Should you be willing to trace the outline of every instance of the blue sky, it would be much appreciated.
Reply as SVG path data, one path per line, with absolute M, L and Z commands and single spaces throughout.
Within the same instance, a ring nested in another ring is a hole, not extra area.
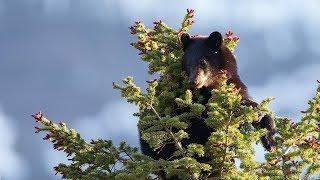
M 195 9 L 195 23 L 190 33 L 206 35 L 215 30 L 223 32 L 232 29 L 241 39 L 235 53 L 237 59 L 240 76 L 248 87 L 250 95 L 258 101 L 271 96 L 276 98 L 270 107 L 279 116 L 285 116 L 298 120 L 300 116 L 299 112 L 306 108 L 307 100 L 313 97 L 317 85 L 316 80 L 320 78 L 320 52 L 319 41 L 320 15 L 319 11 L 320 3 L 315 0 L 305 1 L 292 0 L 284 1 L 233 1 L 229 0 L 219 1 L 182 1 L 156 0 L 152 1 L 142 0 L 137 1 L 125 0 L 0 0 L 0 143 L 0 175 L 5 179 L 59 179 L 51 168 L 64 159 L 64 154 L 53 151 L 50 143 L 42 141 L 40 136 L 32 134 L 34 123 L 30 117 L 32 113 L 41 110 L 50 118 L 57 121 L 63 120 L 76 129 L 87 139 L 101 137 L 118 141 L 125 139 L 133 145 L 138 145 L 136 125 L 137 120 L 131 114 L 137 110 L 133 105 L 127 104 L 111 86 L 112 81 L 118 81 L 129 75 L 134 76 L 138 85 L 145 87 L 145 81 L 153 78 L 146 73 L 146 64 L 140 61 L 136 51 L 128 44 L 135 39 L 129 33 L 128 28 L 135 20 L 141 20 L 150 26 L 154 20 L 161 19 L 171 26 L 178 27 L 187 8 Z M 263 159 L 261 150 L 257 158 Z

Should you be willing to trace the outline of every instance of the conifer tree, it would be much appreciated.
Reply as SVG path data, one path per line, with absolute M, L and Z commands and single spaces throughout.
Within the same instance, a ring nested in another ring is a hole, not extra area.
M 114 145 L 111 140 L 98 139 L 87 142 L 73 129 L 69 129 L 65 123 L 56 123 L 46 118 L 41 112 L 33 115 L 39 126 L 35 127 L 36 133 L 43 132 L 47 134 L 43 139 L 53 142 L 53 148 L 65 152 L 69 160 L 68 164 L 60 164 L 53 169 L 67 179 L 157 179 L 156 174 L 160 171 L 165 171 L 168 177 L 177 176 L 182 179 L 206 179 L 210 177 L 217 179 L 304 179 L 319 177 L 320 167 L 319 133 L 320 129 L 320 86 L 317 90 L 315 97 L 309 101 L 309 107 L 303 113 L 302 119 L 296 123 L 287 118 L 275 117 L 277 128 L 276 138 L 277 146 L 270 152 L 265 152 L 265 162 L 256 162 L 254 144 L 259 141 L 260 137 L 266 134 L 266 129 L 254 129 L 251 124 L 266 114 L 275 115 L 267 108 L 272 98 L 265 99 L 255 108 L 242 105 L 239 90 L 232 84 L 227 84 L 226 77 L 222 77 L 219 88 L 212 90 L 213 98 L 206 104 L 202 103 L 203 98 L 198 91 L 191 90 L 186 73 L 182 70 L 182 58 L 183 52 L 179 40 L 181 34 L 187 32 L 193 23 L 194 10 L 187 10 L 180 29 L 174 30 L 161 21 L 156 21 L 153 28 L 148 28 L 141 22 L 136 22 L 130 29 L 131 33 L 138 38 L 131 45 L 138 50 L 142 61 L 148 62 L 148 72 L 152 74 L 156 73 L 161 76 L 157 79 L 148 82 L 148 87 L 145 92 L 136 86 L 132 77 L 125 78 L 121 84 L 114 83 L 112 87 L 120 92 L 122 97 L 139 107 L 139 111 L 133 114 L 139 118 L 138 125 L 142 138 L 155 150 L 160 149 L 167 143 L 175 143 L 176 150 L 173 157 L 169 160 L 163 159 L 155 160 L 138 152 L 138 148 L 132 147 L 123 142 L 118 145 Z M 206 108 L 208 116 L 205 120 L 206 125 L 214 129 L 206 144 L 190 144 L 185 146 L 180 142 L 188 137 L 188 132 L 184 131 L 189 127 L 191 117 L 199 117 Z M 225 44 L 232 52 L 240 39 L 231 32 L 227 32 L 224 39 Z M 176 113 L 177 108 L 185 108 L 186 106 L 192 110 L 180 114 Z M 208 157 L 210 161 L 203 163 L 197 162 L 196 157 L 204 157 Z

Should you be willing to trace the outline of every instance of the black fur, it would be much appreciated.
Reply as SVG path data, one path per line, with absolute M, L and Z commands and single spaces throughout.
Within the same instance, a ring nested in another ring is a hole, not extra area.
M 226 82 L 235 84 L 236 88 L 240 89 L 240 93 L 242 97 L 244 105 L 255 107 L 258 105 L 256 102 L 252 101 L 248 93 L 246 85 L 242 82 L 238 74 L 237 70 L 237 66 L 235 58 L 231 51 L 223 44 L 223 40 L 222 35 L 218 32 L 212 32 L 208 37 L 202 36 L 198 36 L 190 38 L 186 41 L 182 41 L 185 53 L 184 56 L 184 69 L 188 74 L 190 83 L 201 86 L 200 89 L 208 89 L 209 93 L 213 89 L 217 87 L 218 83 L 216 82 L 220 79 L 216 78 L 222 72 L 227 73 L 228 81 Z M 254 123 L 253 125 L 258 128 L 266 128 L 268 131 L 267 135 L 261 138 L 261 142 L 266 150 L 270 151 L 275 144 L 273 137 L 276 127 L 273 119 L 269 115 L 265 115 L 258 123 Z M 197 77 L 199 73 L 199 69 L 203 71 L 209 78 L 205 80 L 205 83 L 201 83 L 201 79 L 197 82 Z M 208 94 L 205 98 L 210 98 L 212 94 Z M 188 35 L 182 35 L 182 37 L 191 37 Z M 207 65 L 203 66 L 202 63 L 205 61 Z M 183 43 L 188 42 L 185 44 Z
M 205 97 L 203 104 L 206 104 L 211 97 L 211 90 L 217 87 L 217 76 L 223 72 L 227 73 L 228 81 L 226 82 L 235 84 L 236 88 L 240 88 L 240 92 L 243 98 L 243 103 L 248 106 L 256 107 L 258 104 L 251 100 L 250 96 L 248 95 L 247 88 L 240 78 L 237 71 L 237 66 L 235 58 L 231 51 L 224 45 L 222 35 L 218 32 L 213 32 L 208 37 L 200 36 L 192 37 L 188 34 L 182 34 L 181 37 L 182 47 L 184 51 L 184 57 L 183 68 L 188 74 L 190 83 L 194 84 L 199 90 L 201 95 Z M 200 118 L 189 121 L 192 122 L 186 131 L 189 133 L 189 138 L 182 141 L 182 145 L 186 146 L 191 143 L 204 144 L 206 143 L 208 138 L 213 130 L 206 126 L 204 119 L 207 117 L 206 110 Z M 257 128 L 265 128 L 268 130 L 268 134 L 260 139 L 266 150 L 270 151 L 275 144 L 273 137 L 275 130 L 275 124 L 273 120 L 269 115 L 265 115 L 258 123 L 254 123 L 253 126 Z M 140 137 L 140 144 L 142 153 L 155 159 L 172 159 L 173 152 L 177 149 L 174 144 L 167 144 L 160 150 L 156 152 Z M 202 69 L 205 74 L 210 74 L 209 78 L 202 82 L 201 83 L 197 82 L 198 71 L 192 70 L 191 67 L 197 67 L 198 69 Z M 191 109 L 186 108 L 178 110 L 177 115 L 187 111 Z M 200 162 L 208 162 L 207 158 L 204 157 L 196 159 Z M 165 179 L 165 172 L 159 172 L 159 176 Z M 177 179 L 175 176 L 170 179 Z

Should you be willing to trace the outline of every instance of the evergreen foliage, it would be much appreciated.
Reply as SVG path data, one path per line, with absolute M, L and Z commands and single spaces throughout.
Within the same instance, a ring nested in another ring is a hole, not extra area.
M 148 82 L 148 87 L 145 92 L 135 85 L 132 76 L 124 79 L 122 85 L 114 83 L 113 85 L 129 103 L 135 103 L 139 108 L 139 112 L 133 114 L 139 118 L 138 127 L 140 129 L 142 138 L 155 150 L 160 150 L 166 143 L 174 143 L 176 148 L 175 156 L 167 160 L 155 160 L 139 153 L 137 148 L 133 148 L 122 142 L 116 146 L 109 140 L 94 140 L 86 143 L 76 131 L 67 127 L 65 123 L 57 124 L 49 120 L 40 113 L 33 115 L 36 121 L 42 127 L 36 127 L 36 133 L 41 132 L 48 133 L 43 139 L 52 141 L 55 149 L 63 151 L 70 157 L 69 164 L 59 164 L 54 170 L 64 178 L 69 179 L 158 179 L 156 175 L 160 170 L 164 170 L 168 177 L 175 175 L 183 179 L 204 179 L 211 177 L 218 179 L 295 179 L 316 177 L 320 170 L 319 132 L 320 128 L 320 86 L 317 90 L 316 96 L 308 102 L 309 106 L 303 113 L 302 120 L 296 123 L 287 118 L 276 118 L 277 130 L 276 139 L 277 145 L 272 151 L 265 154 L 266 162 L 257 162 L 255 158 L 255 150 L 253 146 L 266 132 L 265 128 L 258 130 L 252 127 L 251 123 L 257 121 L 265 114 L 273 115 L 268 108 L 271 98 L 265 99 L 255 108 L 242 105 L 239 90 L 232 84 L 227 84 L 225 76 L 221 76 L 221 82 L 219 88 L 212 91 L 212 97 L 207 104 L 203 104 L 203 98 L 199 92 L 190 90 L 186 74 L 182 68 L 182 58 L 183 52 L 179 40 L 182 33 L 187 32 L 193 23 L 194 10 L 188 10 L 184 18 L 180 29 L 176 31 L 160 21 L 156 21 L 152 29 L 146 28 L 142 22 L 136 22 L 130 29 L 132 34 L 137 37 L 137 41 L 131 44 L 140 51 L 141 59 L 149 64 L 148 72 L 152 74 L 157 72 L 161 77 Z M 214 129 L 206 144 L 190 144 L 184 147 L 180 141 L 189 137 L 186 131 L 192 117 L 199 117 L 206 109 L 208 116 L 205 120 L 206 124 Z M 228 31 L 223 42 L 233 51 L 240 39 Z M 208 157 L 210 161 L 203 163 L 197 162 L 195 157 Z M 191 112 L 176 113 L 178 109 L 182 109 L 187 107 L 191 108 Z

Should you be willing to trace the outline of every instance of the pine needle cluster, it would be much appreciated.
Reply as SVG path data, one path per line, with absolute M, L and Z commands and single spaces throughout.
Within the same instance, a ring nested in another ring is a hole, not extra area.
M 144 91 L 135 84 L 132 77 L 125 78 L 121 84 L 114 83 L 113 88 L 119 90 L 122 96 L 130 103 L 137 105 L 140 110 L 133 115 L 139 117 L 138 126 L 142 138 L 156 151 L 160 151 L 162 147 L 169 143 L 174 144 L 176 148 L 172 158 L 156 160 L 142 154 L 136 149 L 123 142 L 116 146 L 109 140 L 98 139 L 86 143 L 74 129 L 69 129 L 65 123 L 55 123 L 39 113 L 32 116 L 41 127 L 35 127 L 37 132 L 43 132 L 47 135 L 42 139 L 51 141 L 55 149 L 64 151 L 69 158 L 69 164 L 59 164 L 54 170 L 64 178 L 69 179 L 157 179 L 157 173 L 164 171 L 168 177 L 174 176 L 183 179 L 205 179 L 209 178 L 220 179 L 305 179 L 319 177 L 320 167 L 319 133 L 320 129 L 320 88 L 317 89 L 315 97 L 309 101 L 309 108 L 303 112 L 303 118 L 295 124 L 291 119 L 275 117 L 277 128 L 276 138 L 277 146 L 270 152 L 265 152 L 265 162 L 258 162 L 255 157 L 254 143 L 259 143 L 260 137 L 266 134 L 266 129 L 255 129 L 251 124 L 257 121 L 265 114 L 273 115 L 267 107 L 273 98 L 264 99 L 256 108 L 245 106 L 241 103 L 242 97 L 233 84 L 227 84 L 226 77 L 222 76 L 219 88 L 213 90 L 211 99 L 207 103 L 203 103 L 204 97 L 197 91 L 191 90 L 186 73 L 182 70 L 182 61 L 183 51 L 179 40 L 181 34 L 187 32 L 193 23 L 194 11 L 188 9 L 179 30 L 174 30 L 161 21 L 156 21 L 153 28 L 148 28 L 141 22 L 136 22 L 130 29 L 131 33 L 138 38 L 131 45 L 138 50 L 142 61 L 148 62 L 148 72 L 152 74 L 156 73 L 160 75 L 158 79 L 148 81 L 148 88 Z M 205 144 L 191 144 L 185 145 L 181 142 L 189 137 L 187 130 L 195 117 L 200 117 L 206 110 L 207 116 L 204 120 L 207 126 L 214 130 Z M 240 39 L 230 31 L 225 34 L 224 43 L 233 52 Z M 208 157 L 210 161 L 203 163 L 197 161 L 196 157 Z M 190 111 L 180 111 L 186 108 Z

